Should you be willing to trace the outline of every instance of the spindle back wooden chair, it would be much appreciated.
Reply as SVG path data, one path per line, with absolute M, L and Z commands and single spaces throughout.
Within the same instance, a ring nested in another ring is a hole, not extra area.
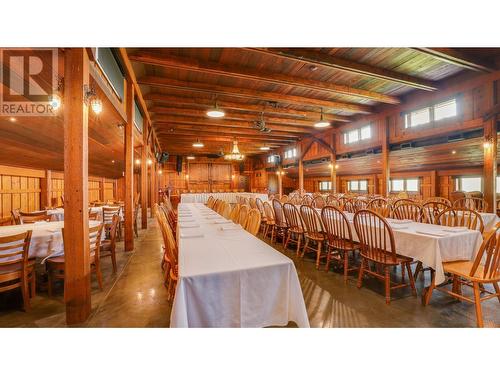
M 312 205 L 313 199 L 310 195 L 307 194 L 303 196 L 300 204 L 303 205 Z
M 299 194 L 295 194 L 287 203 L 290 203 L 296 205 L 300 205 L 302 200 L 302 198 Z
M 24 213 L 20 213 L 20 216 L 21 224 L 28 224 L 38 222 L 48 222 L 52 220 L 51 216 L 46 214 L 47 213 L 42 213 L 37 215 L 35 214 L 25 215 Z
M 239 224 L 244 228 L 245 228 L 248 218 L 248 214 L 250 210 L 250 207 L 247 205 L 242 205 L 240 208 L 238 218 L 238 224 Z
M 224 218 L 229 220 L 231 215 L 232 209 L 230 204 L 226 202 L 225 201 L 224 207 L 221 214 Z
M 441 213 L 446 210 L 451 208 L 451 205 L 450 205 L 443 201 L 435 201 L 427 200 L 422 206 L 423 211 L 425 214 L 425 218 L 427 219 L 427 223 L 434 224 L 436 224 L 436 220 L 440 213 Z
M 393 212 L 392 206 L 388 200 L 384 198 L 375 198 L 371 200 L 370 200 L 366 208 L 377 213 L 386 218 L 390 218 L 392 216 Z
M 13 209 L 11 212 L 11 218 L 12 224 L 16 225 L 20 225 L 21 223 L 21 218 L 19 209 Z
M 250 198 L 249 199 L 249 205 L 251 209 L 255 209 L 257 208 L 255 200 L 256 199 L 252 197 Z
M 436 289 L 450 295 L 456 299 L 469 302 L 475 304 L 476 319 L 477 327 L 484 327 L 481 302 L 493 298 L 497 298 L 500 303 L 500 288 L 498 284 L 500 280 L 500 226 L 493 231 L 489 232 L 483 241 L 479 250 L 476 255 L 474 261 L 470 260 L 447 262 L 443 262 L 443 269 L 445 273 L 452 275 L 453 279 L 453 288 L 451 291 L 443 287 L 435 287 L 435 272 L 432 273 L 432 280 L 430 285 L 423 300 L 424 305 L 428 304 L 432 295 L 433 290 Z M 463 285 L 472 287 L 474 298 L 470 298 L 462 294 L 461 288 Z M 483 287 L 486 284 L 492 284 L 496 292 L 492 292 Z
M 413 202 L 402 202 L 394 207 L 393 213 L 395 218 L 401 220 L 411 220 L 415 222 L 427 222 L 423 208 L 420 204 Z
M 16 289 L 21 289 L 24 310 L 29 311 L 31 306 L 30 301 L 30 291 L 32 299 L 35 295 L 35 262 L 29 259 L 29 249 L 31 241 L 32 231 L 26 231 L 18 234 L 4 236 L 0 237 L 0 293 Z
M 321 209 L 326 205 L 326 202 L 323 196 L 319 195 L 314 198 L 312 203 L 312 207 L 316 208 Z
M 110 224 L 104 224 L 104 230 L 107 234 L 109 238 L 107 239 L 102 239 L 100 243 L 100 257 L 102 258 L 107 257 L 111 257 L 112 262 L 113 272 L 115 273 L 117 272 L 116 251 L 116 246 L 117 232 L 120 220 L 119 215 L 114 215 Z
M 269 232 L 270 229 L 271 231 L 271 243 L 273 242 L 274 238 L 273 239 L 275 220 L 274 211 L 269 201 L 267 201 L 263 203 L 263 204 L 266 220 L 264 227 L 264 231 L 263 235 L 265 239 L 266 238 Z
M 272 238 L 274 235 L 276 239 L 281 238 L 283 247 L 285 244 L 288 226 L 286 220 L 284 216 L 282 204 L 280 200 L 274 199 L 272 202 L 272 208 L 273 206 L 275 225 L 274 223 Z
M 453 206 L 453 208 L 464 208 L 480 212 L 487 212 L 489 206 L 487 201 L 485 199 L 476 197 L 464 197 L 466 198 L 461 198 L 454 201 Z
M 360 210 L 354 216 L 354 226 L 359 240 L 362 260 L 358 280 L 358 288 L 362 287 L 364 273 L 366 273 L 384 281 L 385 285 L 385 292 L 386 304 L 390 304 L 391 298 L 391 290 L 408 286 L 408 283 L 392 283 L 390 275 L 391 268 L 399 266 L 405 267 L 409 276 L 409 283 L 413 295 L 416 295 L 416 291 L 413 276 L 410 265 L 413 260 L 407 257 L 396 254 L 396 249 L 393 232 L 390 226 L 384 217 L 370 210 Z M 372 270 L 369 264 L 374 263 L 376 267 Z M 383 270 L 383 273 L 379 272 L 379 269 Z
M 246 230 L 250 233 L 255 236 L 258 232 L 260 228 L 261 222 L 261 216 L 260 211 L 256 208 L 252 208 L 248 213 L 247 224 L 246 222 L 245 230 Z
M 306 252 L 316 252 L 316 268 L 319 269 L 320 263 L 321 258 L 327 257 L 323 253 L 322 255 L 323 243 L 326 239 L 321 218 L 317 211 L 312 207 L 308 205 L 302 205 L 300 208 L 300 212 L 305 231 L 304 235 L 305 237 L 305 242 L 301 257 L 303 257 Z M 311 241 L 316 242 L 316 247 L 313 247 L 310 245 Z
M 237 203 L 237 205 L 236 203 L 232 209 L 231 213 L 229 217 L 229 220 L 233 221 L 234 223 L 238 223 L 239 214 L 241 205 Z
M 290 243 L 295 243 L 297 247 L 297 256 L 299 255 L 301 243 L 303 239 L 304 235 L 304 226 L 302 222 L 301 216 L 299 211 L 295 205 L 291 203 L 285 203 L 283 206 L 283 210 L 288 229 L 284 247 L 287 250 Z
M 348 272 L 360 269 L 357 267 L 349 267 L 349 255 L 354 253 L 361 248 L 359 244 L 354 242 L 353 239 L 351 227 L 346 216 L 339 208 L 332 206 L 325 206 L 321 212 L 321 217 L 326 236 L 327 251 L 326 266 L 326 271 L 328 271 L 331 260 L 337 261 L 343 264 L 344 282 L 347 283 L 348 277 Z
M 451 201 L 448 199 L 443 197 L 433 196 L 435 197 L 430 197 L 425 199 L 423 203 L 424 204 L 428 202 L 438 202 L 447 205 L 451 207 L 452 205 Z
M 342 206 L 341 205 L 338 198 L 335 195 L 329 194 L 326 199 L 326 205 L 331 206 L 338 207 Z
M 484 225 L 483 220 L 479 212 L 472 210 L 464 208 L 450 208 L 440 213 L 436 220 L 436 224 L 445 226 L 454 227 L 465 227 L 472 230 L 479 230 L 482 234 L 484 230 Z

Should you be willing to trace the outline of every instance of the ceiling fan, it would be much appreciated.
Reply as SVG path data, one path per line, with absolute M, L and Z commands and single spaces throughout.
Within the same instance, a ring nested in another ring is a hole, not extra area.
M 261 112 L 261 116 L 260 120 L 255 121 L 253 125 L 256 128 L 261 132 L 264 133 L 270 133 L 271 131 L 271 129 L 266 127 L 266 123 L 264 117 L 264 112 Z

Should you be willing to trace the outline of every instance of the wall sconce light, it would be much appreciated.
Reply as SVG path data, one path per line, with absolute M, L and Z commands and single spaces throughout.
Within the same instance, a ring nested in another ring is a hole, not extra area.
M 491 148 L 493 144 L 493 138 L 490 136 L 488 136 L 484 138 L 483 146 L 486 150 L 487 149 Z
M 84 99 L 86 103 L 90 106 L 95 114 L 98 115 L 102 112 L 103 106 L 102 101 L 98 98 L 94 87 L 89 86 L 85 85 L 84 90 Z
M 152 165 L 153 163 L 154 162 L 150 159 L 148 159 L 147 162 L 148 165 Z
M 231 177 L 233 180 L 235 177 L 234 173 Z
M 339 169 L 339 165 L 337 164 L 335 164 L 335 169 Z
M 141 164 L 141 160 L 140 159 L 136 159 L 135 162 L 136 165 L 140 165 Z
M 161 175 L 163 174 L 161 173 L 163 173 L 161 169 L 159 171 L 158 169 L 158 174 Z
M 61 77 L 57 77 L 57 91 L 52 94 L 49 98 L 49 103 L 53 110 L 57 111 L 61 106 L 62 105 L 62 101 L 61 94 L 63 90 L 64 86 L 64 79 Z
M 189 179 L 189 175 L 187 173 L 185 176 L 186 179 Z

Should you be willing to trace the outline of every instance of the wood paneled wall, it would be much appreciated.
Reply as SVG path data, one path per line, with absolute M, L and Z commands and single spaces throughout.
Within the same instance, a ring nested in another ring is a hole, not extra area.
M 0 165 L 0 224 L 10 224 L 11 218 L 11 212 L 14 208 L 23 211 L 34 211 L 46 208 L 42 194 L 46 194 L 47 189 L 51 192 L 49 197 L 51 201 L 46 204 L 53 206 L 62 205 L 61 197 L 64 193 L 64 181 L 62 172 L 54 172 L 48 173 L 43 170 L 13 167 Z M 115 195 L 114 190 L 115 180 L 107 179 L 103 179 L 99 177 L 89 177 L 89 201 L 96 200 L 100 200 L 101 189 L 104 189 L 104 199 L 114 199 Z M 50 180 L 47 180 L 47 175 L 51 176 Z M 44 184 L 50 184 L 50 186 L 44 186 Z

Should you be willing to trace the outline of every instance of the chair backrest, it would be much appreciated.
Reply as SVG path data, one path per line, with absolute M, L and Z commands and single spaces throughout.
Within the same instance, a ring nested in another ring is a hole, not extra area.
M 464 208 L 450 208 L 440 213 L 436 220 L 436 224 L 441 225 L 453 227 L 457 227 L 459 226 L 466 227 L 473 230 L 479 230 L 482 234 L 484 230 L 484 224 L 481 216 L 479 212 L 472 210 Z
M 114 215 L 118 215 L 119 216 L 121 208 L 118 204 L 117 206 L 112 206 L 102 207 L 102 211 L 103 221 L 106 225 L 107 224 L 111 223 Z
M 466 208 L 472 210 L 474 210 L 480 212 L 487 212 L 488 208 L 488 204 L 487 201 L 482 198 L 470 197 L 464 197 L 466 198 L 461 198 L 454 201 L 453 206 L 455 208 Z
M 279 227 L 286 227 L 287 225 L 285 217 L 284 217 L 282 204 L 279 200 L 275 199 L 274 198 L 272 202 L 274 211 L 275 224 Z
M 297 209 L 296 205 L 289 203 L 285 203 L 282 207 L 285 218 L 287 225 L 288 228 L 292 230 L 298 230 L 303 229 L 303 225 L 299 210 Z
M 269 202 L 269 201 L 267 201 L 263 203 L 265 216 L 268 223 L 270 222 L 274 222 L 275 220 L 274 210 Z
M 229 203 L 225 202 L 224 207 L 222 211 L 222 216 L 226 219 L 230 219 L 231 211 L 232 213 L 231 205 Z
M 312 205 L 313 198 L 309 195 L 307 194 L 303 196 L 301 203 L 301 205 Z
M 380 215 L 375 212 L 368 210 L 359 210 L 354 216 L 354 225 L 360 244 L 362 256 L 368 259 L 379 263 L 388 264 L 396 264 L 396 250 L 393 232 L 386 220 Z
M 497 227 L 495 230 L 490 232 L 483 241 L 483 242 L 476 256 L 468 276 L 482 278 L 484 282 L 500 280 L 500 227 Z M 480 265 L 482 265 L 482 273 L 477 274 Z
M 250 198 L 249 199 L 249 204 L 251 209 L 257 208 L 255 200 L 256 199 L 252 197 Z
M 375 198 L 370 201 L 369 202 L 366 208 L 377 213 L 386 218 L 391 217 L 392 215 L 392 206 L 388 200 L 384 198 Z
M 214 202 L 215 204 L 215 198 L 214 200 L 213 196 L 209 196 L 209 197 L 206 204 L 207 204 L 207 207 L 212 208 L 213 208 Z
M 319 195 L 314 198 L 312 203 L 312 207 L 317 208 L 322 208 L 326 205 L 325 198 L 324 200 L 323 196 Z
M 241 205 L 239 204 L 235 204 L 233 208 L 229 217 L 230 221 L 231 219 L 234 223 L 238 223 L 240 209 Z
M 245 228 L 248 232 L 255 236 L 258 232 L 260 227 L 261 221 L 261 215 L 259 210 L 255 208 L 251 208 L 248 214 L 247 222 Z
M 300 208 L 300 212 L 305 232 L 309 234 L 320 234 L 324 232 L 322 223 L 321 218 L 317 211 L 313 207 L 306 205 L 301 205 Z
M 353 244 L 351 226 L 350 228 L 349 222 L 346 216 L 339 208 L 332 206 L 325 206 L 321 212 L 321 217 L 323 225 L 327 238 L 328 244 L 335 249 L 346 249 L 350 245 L 352 249 Z
M 88 211 L 88 216 L 89 220 L 97 220 L 99 219 L 99 215 L 98 212 L 92 212 L 92 208 L 90 207 Z
M 246 205 L 242 205 L 239 210 L 238 223 L 239 224 L 244 228 L 245 228 L 248 218 L 249 208 L 250 207 Z
M 33 214 L 26 216 L 22 213 L 20 215 L 21 224 L 35 223 L 36 222 L 47 221 L 45 222 L 51 221 L 51 216 L 46 214 L 46 210 L 45 213 L 34 215 Z
M 256 207 L 259 211 L 261 213 L 261 217 L 265 217 L 264 208 L 264 207 L 263 203 L 261 199 L 257 197 L 255 200 Z
M 456 200 L 463 198 L 467 197 L 466 196 L 465 192 L 461 191 L 454 191 L 450 193 L 450 200 L 453 204 Z
M 351 205 L 350 198 L 346 197 L 347 196 L 343 196 L 339 198 L 338 199 L 339 203 L 342 210 L 346 211 L 351 212 L 351 211 L 348 211 L 348 209 L 352 208 L 352 213 L 353 211 L 354 213 L 354 207 Z M 346 205 L 348 205 L 347 209 L 346 207 Z
M 216 199 L 214 204 L 212 208 L 215 212 L 218 212 L 223 201 L 219 199 Z
M 425 212 L 424 212 L 423 208 L 420 204 L 413 202 L 404 202 L 397 205 L 394 209 L 394 215 L 396 219 L 402 220 L 406 219 L 407 220 L 411 220 L 417 222 L 426 222 Z
M 334 195 L 330 194 L 327 197 L 326 201 L 326 205 L 330 206 L 339 207 L 340 207 L 341 203 L 340 205 L 339 199 Z
M 392 203 L 393 209 L 394 211 L 396 207 L 401 204 L 410 203 L 414 203 L 416 202 L 412 199 L 408 198 L 397 198 L 396 196 Z
M 32 234 L 32 230 L 16 234 L 4 236 L 0 237 L 0 272 L 4 268 L 8 269 L 15 264 L 21 264 L 23 271 L 26 266 L 29 254 L 29 248 Z
M 354 212 L 356 212 L 362 209 L 366 209 L 368 205 L 369 201 L 367 199 L 359 198 L 359 197 L 351 200 L 352 203 L 354 208 Z
M 295 205 L 300 205 L 302 200 L 302 197 L 298 194 L 294 194 L 293 197 L 291 197 L 287 203 L 291 203 Z
M 422 208 L 428 223 L 432 224 L 436 224 L 436 220 L 440 213 L 446 210 L 451 208 L 451 205 L 448 204 L 443 201 L 426 201 L 422 206 Z
M 91 254 L 95 252 L 95 257 L 98 262 L 100 250 L 101 236 L 102 236 L 103 224 L 99 224 L 98 226 L 93 227 L 89 227 L 89 249 Z M 64 237 L 64 233 L 63 231 L 63 235 Z
M 171 229 L 167 222 L 164 214 L 159 208 L 156 203 L 153 208 L 156 217 L 159 224 L 162 235 L 167 256 L 173 267 L 177 266 L 178 259 L 177 244 L 176 246 L 175 238 Z
M 280 197 L 280 202 L 283 203 L 289 202 L 287 201 L 289 200 L 287 195 L 282 195 L 281 199 Z
M 434 196 L 436 197 L 430 197 L 426 199 L 425 198 L 424 204 L 428 202 L 437 202 L 445 204 L 449 206 L 452 206 L 452 204 L 450 200 L 446 198 L 442 197 Z
M 11 211 L 11 215 L 13 224 L 18 225 L 22 224 L 21 223 L 21 218 L 19 209 L 14 209 Z
M 112 250 L 113 249 L 114 250 L 116 246 L 117 231 L 120 220 L 120 218 L 118 215 L 114 215 L 111 224 L 106 224 L 106 228 L 109 228 L 109 236 Z

